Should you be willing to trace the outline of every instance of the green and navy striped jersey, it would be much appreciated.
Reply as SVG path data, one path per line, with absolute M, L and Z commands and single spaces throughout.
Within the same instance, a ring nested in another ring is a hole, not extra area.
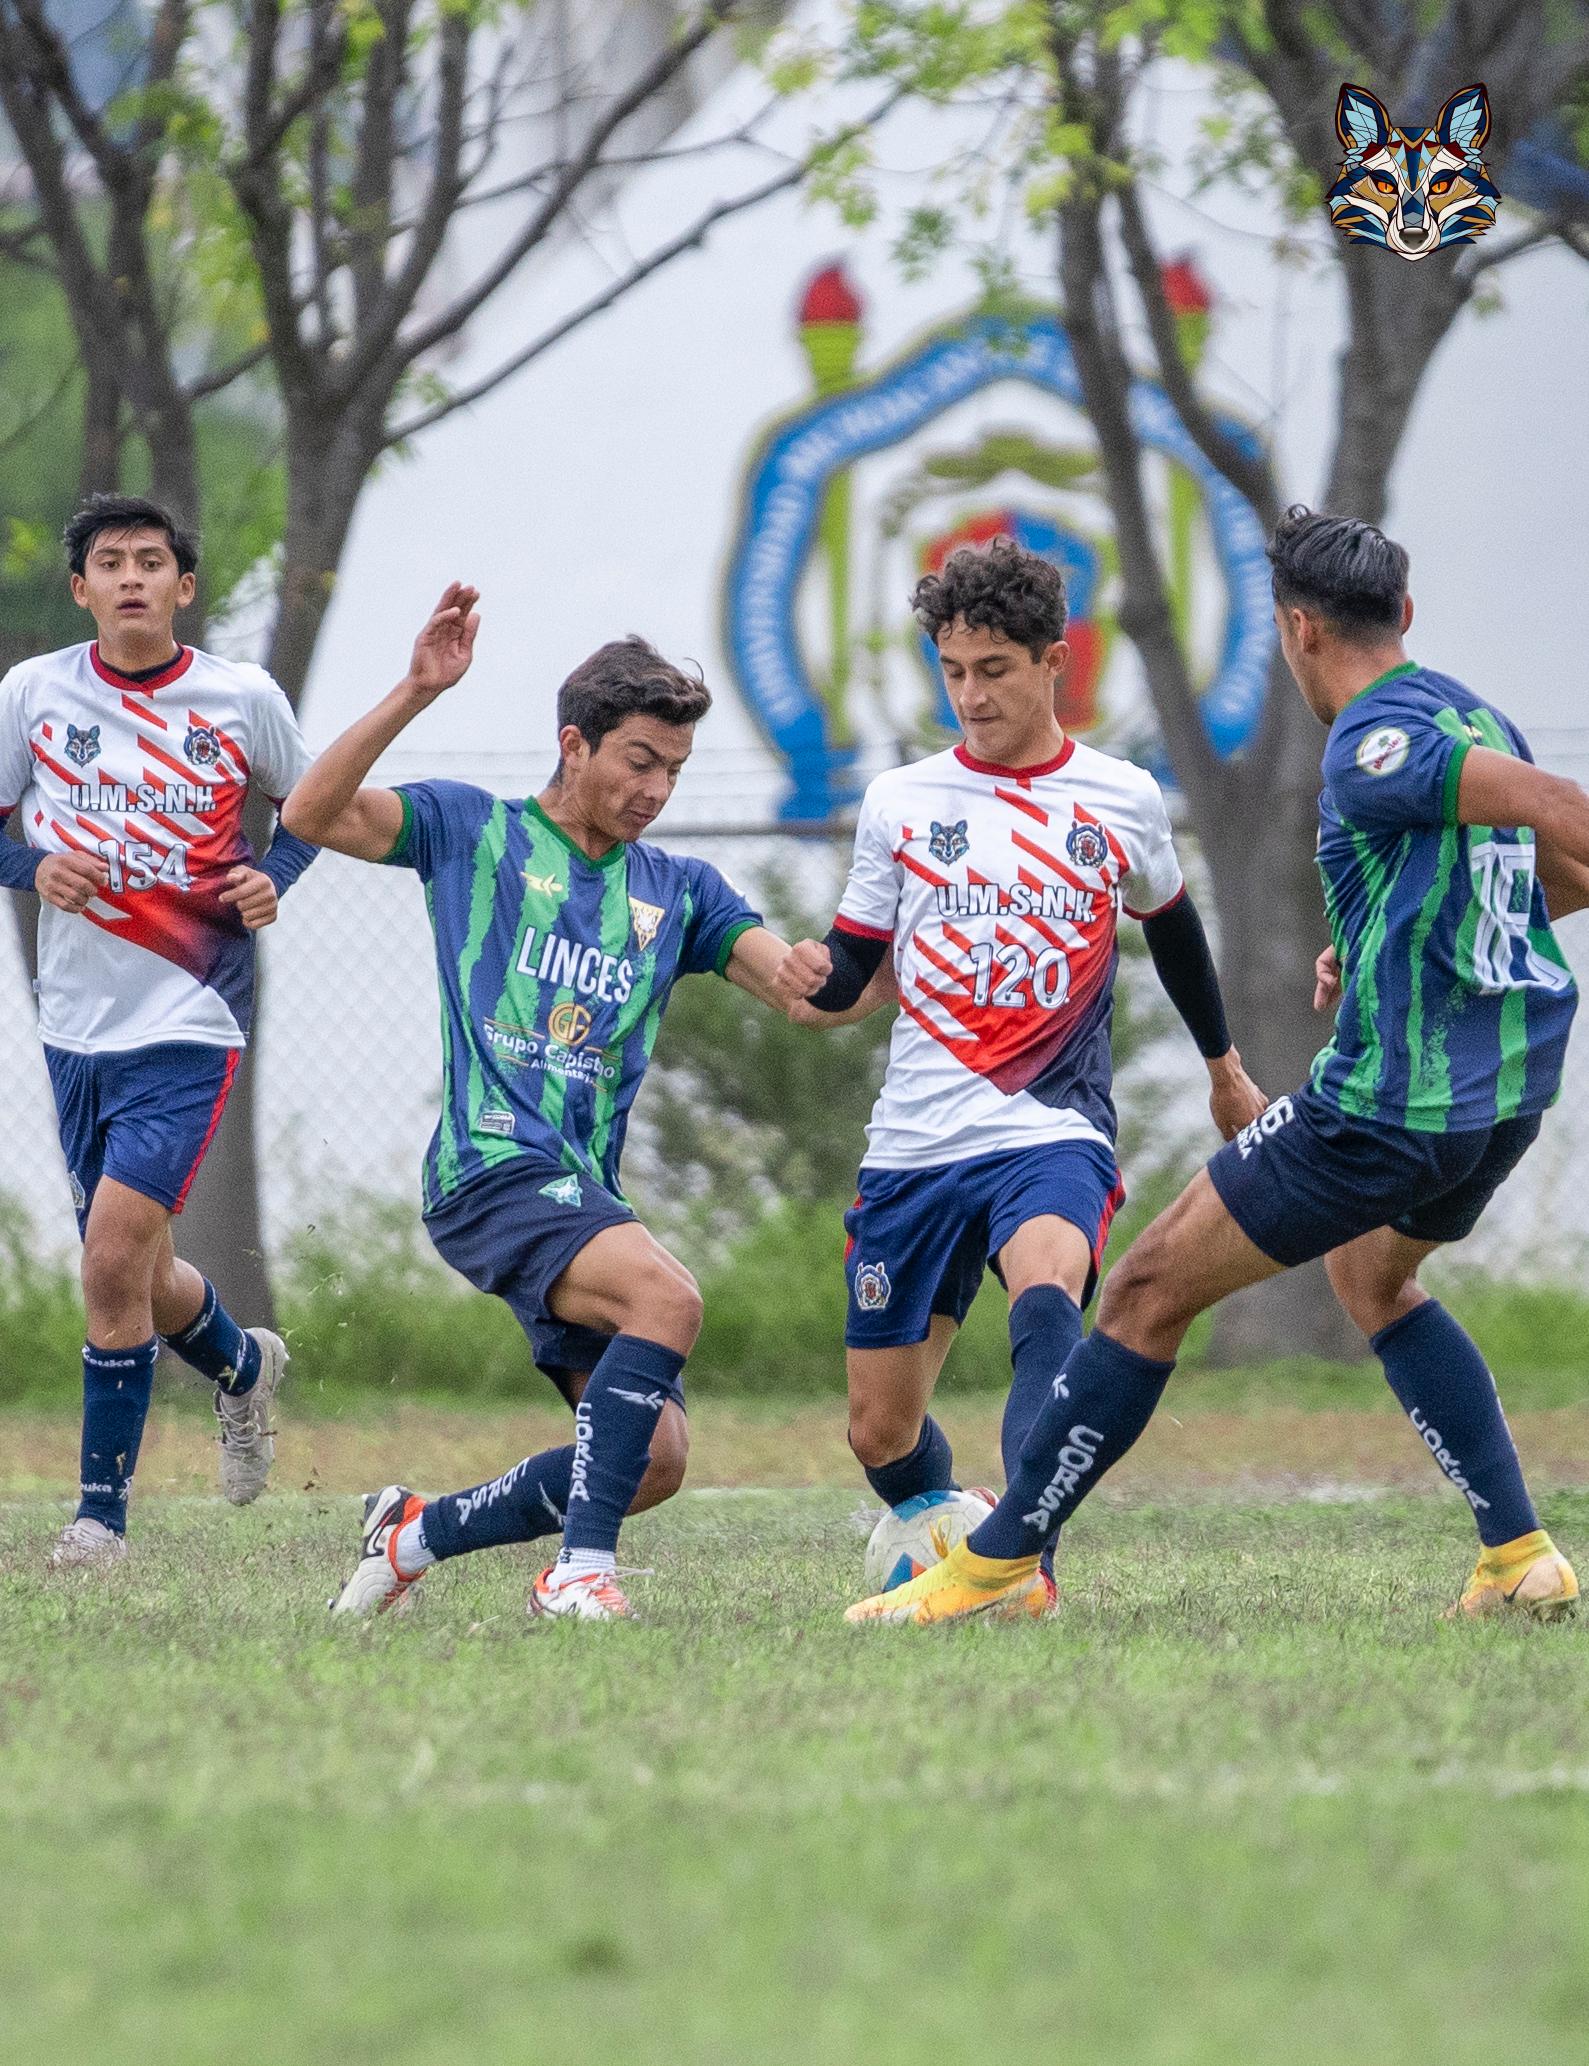
M 1532 760 L 1527 742 L 1511 721 L 1455 680 L 1408 662 L 1377 679 L 1345 706 L 1332 725 L 1324 754 L 1318 856 L 1333 939 L 1343 969 L 1343 995 L 1333 1040 L 1313 1065 L 1315 1091 L 1344 1113 L 1422 1132 L 1475 1130 L 1546 1108 L 1556 1097 L 1577 996 L 1536 879 L 1531 830 L 1464 825 L 1456 821 L 1461 764 L 1474 744 Z
M 512 803 L 469 785 L 436 780 L 402 787 L 404 825 L 388 862 L 412 867 L 424 882 L 437 959 L 443 1053 L 443 1110 L 423 1167 L 424 1210 L 429 1212 L 493 1168 L 527 1151 L 550 1156 L 622 1197 L 617 1175 L 629 1111 L 648 1063 L 671 988 L 680 975 L 724 970 L 737 938 L 761 919 L 711 864 L 640 843 L 615 845 L 599 862 L 586 856 L 533 800 Z

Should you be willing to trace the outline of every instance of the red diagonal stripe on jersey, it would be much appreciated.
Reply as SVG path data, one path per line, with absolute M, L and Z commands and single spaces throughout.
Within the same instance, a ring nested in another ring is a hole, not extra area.
M 163 760 L 167 769 L 171 769 L 185 781 L 192 790 L 198 788 L 198 775 L 167 752 L 163 746 L 155 746 L 154 740 L 147 740 L 142 730 L 138 735 L 138 746 L 142 746 L 147 754 L 153 754 L 156 760 Z M 150 781 L 155 781 L 154 775 L 149 775 Z
M 961 1047 L 967 1044 L 956 1040 L 934 1024 L 932 1020 L 902 992 L 900 1000 L 901 1008 L 908 1016 L 935 1040 L 951 1052 L 958 1054 Z
M 231 758 L 238 773 L 238 779 L 246 780 L 249 768 L 249 762 L 238 746 L 220 726 L 206 720 L 194 711 L 190 711 L 189 716 L 191 725 L 205 727 L 213 732 L 225 751 Z
M 902 850 L 894 857 L 920 878 L 939 888 L 948 887 L 948 879 L 936 873 L 917 861 L 910 855 Z
M 1023 921 L 1031 926 L 1038 934 L 1052 945 L 1064 949 L 1067 944 L 1035 913 L 1023 914 Z M 1023 868 L 1018 870 L 1018 879 L 1023 886 L 1039 894 L 1047 886 L 1030 871 Z
M 1083 878 L 1074 873 L 1056 857 L 1021 833 L 1017 831 L 1011 834 L 1012 843 L 1017 847 L 1055 872 L 1059 878 L 1071 886 L 1080 890 L 1090 887 Z
M 45 766 L 69 787 L 75 786 L 77 779 L 49 755 L 35 742 L 30 741 L 30 748 L 35 758 Z
M 955 927 L 946 923 L 941 927 L 946 940 L 961 951 L 969 955 L 974 944 L 969 937 Z
M 41 727 L 42 736 L 47 740 L 53 740 L 53 731 L 52 726 L 48 723 L 44 723 Z
M 959 987 L 966 988 L 975 984 L 975 974 L 959 970 L 928 943 L 919 930 L 913 937 L 912 945 L 919 954 Z
M 1026 797 L 995 785 L 994 796 L 1026 814 L 1045 827 L 1049 824 L 1049 814 Z
M 163 730 L 170 730 L 167 721 L 160 717 L 148 704 L 135 701 L 131 694 L 124 692 L 121 699 L 125 708 L 134 714 L 142 721 Z
M 69 846 L 79 852 L 89 852 L 93 850 L 83 846 L 66 827 L 52 817 L 50 822 L 57 835 Z
M 123 827 L 129 835 L 160 851 L 162 858 L 172 850 L 174 846 L 182 843 L 184 835 L 177 833 L 175 839 L 164 846 L 148 831 L 147 827 L 130 817 L 124 817 L 122 821 Z M 156 814 L 152 812 L 145 814 L 148 819 L 154 819 Z

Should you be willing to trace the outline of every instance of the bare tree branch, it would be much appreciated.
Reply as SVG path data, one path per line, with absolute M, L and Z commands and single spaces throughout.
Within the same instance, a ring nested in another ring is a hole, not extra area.
M 1175 321 L 1165 293 L 1160 260 L 1152 246 L 1134 181 L 1128 181 L 1117 190 L 1122 239 L 1134 280 L 1145 311 L 1161 380 L 1185 427 L 1206 458 L 1254 508 L 1267 530 L 1271 531 L 1280 513 L 1279 494 L 1267 459 L 1250 455 L 1221 430 L 1199 393 L 1181 349 Z

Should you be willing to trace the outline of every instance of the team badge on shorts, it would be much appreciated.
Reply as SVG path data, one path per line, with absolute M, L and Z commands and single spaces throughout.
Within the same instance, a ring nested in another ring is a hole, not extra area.
M 580 1208 L 583 1202 L 581 1186 L 577 1177 L 570 1175 L 541 1186 L 539 1194 L 560 1205 L 572 1208 Z
M 932 857 L 950 867 L 968 852 L 970 843 L 967 834 L 967 820 L 963 819 L 950 826 L 931 821 L 929 844 Z
M 84 767 L 99 756 L 101 749 L 99 724 L 82 730 L 69 723 L 64 751 L 67 757 L 80 767 Z
M 197 724 L 190 726 L 187 732 L 184 747 L 185 756 L 197 766 L 208 768 L 217 765 L 221 756 L 221 747 L 217 734 L 212 726 Z
M 1107 841 L 1101 828 L 1091 823 L 1077 822 L 1069 830 L 1066 840 L 1066 849 L 1071 858 L 1084 868 L 1097 868 L 1102 866 L 1108 855 Z
M 863 1311 L 879 1311 L 887 1307 L 893 1291 L 885 1266 L 880 1262 L 860 1265 L 855 1274 L 854 1293 L 857 1305 Z

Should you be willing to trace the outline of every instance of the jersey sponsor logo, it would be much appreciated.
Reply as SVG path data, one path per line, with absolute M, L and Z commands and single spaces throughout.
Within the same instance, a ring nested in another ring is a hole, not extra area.
M 1084 925 L 1091 922 L 1095 914 L 1096 892 L 1061 884 L 1008 886 L 991 883 L 941 885 L 936 892 L 937 913 L 944 918 L 960 919 L 989 916 L 1040 917 L 1058 919 Z
M 1382 726 L 1365 736 L 1357 748 L 1356 761 L 1360 770 L 1372 776 L 1380 777 L 1396 773 L 1406 762 L 1410 749 L 1410 739 L 1406 731 L 1397 726 Z
M 585 996 L 595 996 L 601 1003 L 626 1003 L 633 989 L 635 969 L 629 958 L 604 953 L 599 946 L 587 945 L 530 926 L 526 928 L 516 966 L 517 973 L 558 989 L 571 989 Z M 568 1042 L 569 1036 L 552 1028 L 554 1037 Z
M 1066 849 L 1071 858 L 1084 868 L 1099 868 L 1107 861 L 1109 851 L 1106 837 L 1101 828 L 1093 824 L 1075 823 L 1069 830 L 1066 840 Z
M 99 756 L 101 749 L 101 727 L 97 724 L 83 730 L 68 722 L 64 754 L 77 766 L 84 767 Z
M 489 1106 L 480 1113 L 477 1123 L 478 1130 L 482 1133 L 500 1137 L 512 1137 L 516 1131 L 516 1116 L 513 1111 L 501 1106 Z
M 655 939 L 665 914 L 665 908 L 631 897 L 628 901 L 636 944 L 640 951 L 645 952 Z
M 934 821 L 930 825 L 929 848 L 933 858 L 947 866 L 952 866 L 969 851 L 968 820 L 962 819 L 950 826 Z
M 566 1002 L 555 1007 L 549 1015 L 548 1030 L 552 1039 L 562 1046 L 571 1049 L 581 1046 L 589 1035 L 594 1018 L 588 1007 L 576 1003 Z
M 526 868 L 523 872 L 523 878 L 527 886 L 536 893 L 547 896 L 562 896 L 566 891 L 566 885 L 558 882 L 553 872 L 539 877 Z
M 178 783 L 156 783 L 122 784 L 101 780 L 96 783 L 73 784 L 69 792 L 72 809 L 80 811 L 116 814 L 157 811 L 167 814 L 206 814 L 216 809 L 217 791 L 213 786 Z
M 539 1055 L 541 1047 L 540 1039 L 531 1030 L 509 1022 L 488 1018 L 484 1022 L 487 1043 L 495 1055 L 510 1067 L 518 1068 L 526 1066 Z
M 571 1175 L 553 1181 L 540 1187 L 539 1194 L 559 1205 L 573 1209 L 581 1208 L 583 1201 L 582 1187 L 578 1178 Z
M 219 739 L 213 726 L 199 724 L 188 727 L 184 745 L 185 756 L 196 765 L 203 767 L 214 767 L 220 760 L 222 751 Z
M 888 1306 L 893 1291 L 885 1265 L 878 1262 L 859 1266 L 855 1275 L 854 1292 L 857 1305 L 863 1311 L 880 1311 Z
M 1240 1131 L 1235 1138 L 1242 1160 L 1248 1159 L 1266 1138 L 1271 1138 L 1295 1117 L 1295 1111 L 1292 1098 L 1288 1095 L 1277 1099 L 1254 1121 Z

